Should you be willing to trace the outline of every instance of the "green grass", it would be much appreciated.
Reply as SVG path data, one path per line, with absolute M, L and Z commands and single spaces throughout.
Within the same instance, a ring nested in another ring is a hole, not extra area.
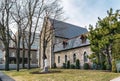
M 104 71 L 88 70 L 81 70 L 65 69 L 52 69 L 52 71 L 61 71 L 59 72 L 54 73 L 42 74 L 31 74 L 31 72 L 40 71 L 39 69 L 35 69 L 27 70 L 23 69 L 25 70 L 20 70 L 20 72 L 15 71 L 15 70 L 8 71 L 4 71 L 4 73 L 8 75 L 17 81 L 110 81 L 112 79 L 120 76 L 120 73 L 104 72 Z

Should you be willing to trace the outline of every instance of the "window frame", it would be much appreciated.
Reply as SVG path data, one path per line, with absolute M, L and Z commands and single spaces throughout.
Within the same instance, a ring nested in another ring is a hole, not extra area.
M 60 63 L 60 56 L 58 56 L 58 63 Z
M 67 55 L 65 55 L 65 64 L 67 61 Z
M 73 63 L 77 62 L 76 61 L 76 54 L 74 52 L 73 57 Z
M 83 55 L 84 61 L 84 63 L 88 62 L 87 53 L 88 52 L 84 51 L 84 57 Z

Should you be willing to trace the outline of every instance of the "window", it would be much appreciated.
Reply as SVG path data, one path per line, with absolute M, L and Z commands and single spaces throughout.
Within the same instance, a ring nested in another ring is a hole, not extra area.
M 60 63 L 60 56 L 58 56 L 58 63 Z
M 73 62 L 77 61 L 76 60 L 76 54 L 73 54 Z
M 86 50 L 84 53 L 84 63 L 88 61 L 87 56 Z
M 64 40 L 63 43 L 63 47 L 64 49 L 67 45 L 68 44 L 66 40 Z
M 65 55 L 65 64 L 67 61 L 67 55 Z
M 11 57 L 15 57 L 15 53 L 13 52 L 12 51 Z
M 86 35 L 81 35 L 80 39 L 81 39 L 82 42 L 80 43 L 86 43 L 87 37 Z

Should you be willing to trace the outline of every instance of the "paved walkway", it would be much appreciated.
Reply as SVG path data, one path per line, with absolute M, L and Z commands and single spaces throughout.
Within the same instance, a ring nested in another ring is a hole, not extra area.
M 120 81 L 120 77 L 116 78 L 109 81 Z
M 4 73 L 0 71 L 0 81 L 15 81 L 15 80 L 4 74 Z

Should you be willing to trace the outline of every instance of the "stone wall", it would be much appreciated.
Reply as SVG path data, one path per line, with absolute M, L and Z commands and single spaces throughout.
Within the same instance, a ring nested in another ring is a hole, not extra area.
M 73 39 L 71 40 L 70 45 L 72 47 L 67 47 L 69 48 L 73 48 L 75 49 L 69 49 L 71 50 L 65 49 L 62 51 L 60 50 L 62 49 L 57 50 L 57 48 L 59 48 L 59 44 L 61 41 L 61 46 L 62 46 L 61 48 L 63 48 L 63 40 L 64 42 L 65 38 L 55 36 L 54 28 L 51 28 L 54 26 L 51 26 L 52 24 L 50 21 L 45 18 L 42 29 L 40 33 L 40 52 L 39 57 L 40 57 L 39 61 L 39 65 L 42 69 L 43 67 L 44 62 L 43 59 L 43 51 L 44 45 L 43 45 L 48 36 L 50 36 L 50 38 L 51 38 L 47 44 L 47 47 L 45 53 L 47 57 L 48 62 L 48 66 L 51 68 L 55 62 L 59 68 L 60 67 L 64 64 L 62 63 L 65 63 L 65 55 L 67 55 L 67 59 L 70 60 L 71 64 L 73 64 L 73 54 L 76 54 L 76 59 L 79 59 L 81 63 L 82 67 L 84 63 L 83 62 L 83 56 L 85 51 L 88 55 L 91 54 L 91 51 L 89 46 L 83 46 L 84 45 L 89 45 L 89 43 L 87 44 L 81 44 L 79 43 L 78 45 L 78 43 L 80 39 L 78 36 L 78 40 L 79 39 L 77 42 L 73 40 L 75 39 Z M 60 56 L 61 61 L 59 64 L 58 61 L 58 56 Z M 75 45 L 72 45 L 72 42 L 76 42 L 75 43 Z M 58 45 L 58 47 L 57 46 L 55 47 L 56 42 Z M 55 51 L 60 51 L 62 52 L 57 52 Z M 78 46 L 81 46 L 81 47 L 78 48 Z M 90 60 L 87 61 L 90 62 Z M 47 21 L 47 26 L 46 24 Z M 75 48 L 76 46 L 77 48 Z
M 67 60 L 71 60 L 70 61 L 71 64 L 75 64 L 75 62 L 73 62 L 73 55 L 76 54 L 76 59 L 79 59 L 80 60 L 80 64 L 82 68 L 83 67 L 84 61 L 84 53 L 85 51 L 87 55 L 93 54 L 92 53 L 91 49 L 90 51 L 90 46 L 84 46 L 86 47 L 81 47 L 68 50 L 64 51 L 58 52 L 55 53 L 55 62 L 57 66 L 58 67 L 62 67 L 63 65 L 64 62 L 65 64 L 65 55 L 67 55 Z M 60 56 L 60 63 L 58 63 L 58 56 Z M 92 64 L 91 63 L 90 59 L 89 58 L 87 62 L 88 63 Z
M 51 23 L 48 21 L 47 20 L 47 25 L 45 25 L 46 21 L 43 23 L 43 25 L 40 36 L 40 60 L 39 58 L 40 63 L 40 67 L 43 68 L 43 61 L 44 63 L 43 58 L 44 44 L 45 40 L 47 40 L 47 42 L 46 47 L 47 45 L 45 52 L 45 53 L 47 57 L 48 63 L 48 65 L 51 69 L 52 66 L 52 62 L 53 64 L 52 59 L 53 61 L 52 56 L 53 58 L 52 54 L 53 56 L 52 46 L 53 48 L 52 43 L 53 45 L 52 41 L 53 43 L 52 39 L 53 35 L 51 27 Z

